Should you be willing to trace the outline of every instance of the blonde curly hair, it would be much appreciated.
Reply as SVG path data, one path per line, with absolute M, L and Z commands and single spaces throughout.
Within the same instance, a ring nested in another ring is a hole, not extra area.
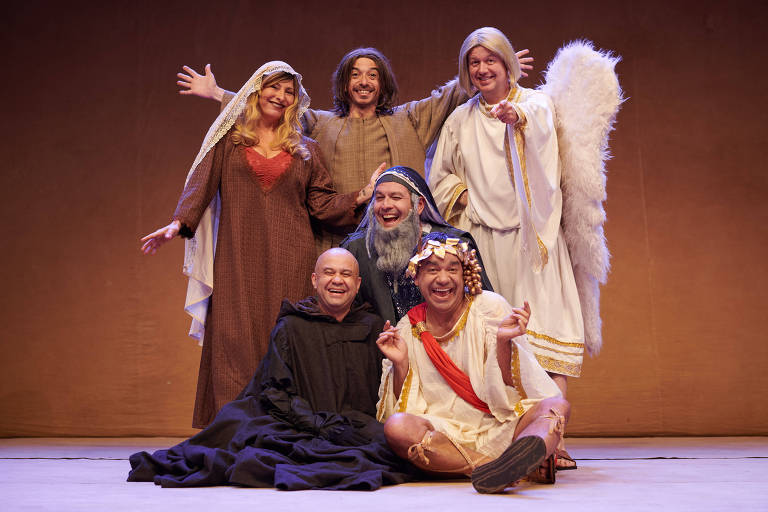
M 256 128 L 261 115 L 261 110 L 259 106 L 259 101 L 262 90 L 278 82 L 285 80 L 291 80 L 297 97 L 294 101 L 286 110 L 281 117 L 271 149 L 281 148 L 293 156 L 299 155 L 304 161 L 310 157 L 310 153 L 302 141 L 302 127 L 298 117 L 299 97 L 299 87 L 295 76 L 286 72 L 279 72 L 264 78 L 261 88 L 250 95 L 247 100 L 246 107 L 242 115 L 235 123 L 232 136 L 232 143 L 248 146 L 258 145 L 259 141 Z

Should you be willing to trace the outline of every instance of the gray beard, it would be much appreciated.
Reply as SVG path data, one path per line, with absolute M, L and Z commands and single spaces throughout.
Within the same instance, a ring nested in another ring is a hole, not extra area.
M 373 224 L 373 245 L 377 256 L 376 265 L 379 270 L 392 273 L 394 276 L 398 276 L 405 269 L 421 238 L 421 227 L 420 220 L 415 207 L 402 222 L 393 228 L 383 228 L 375 220 Z

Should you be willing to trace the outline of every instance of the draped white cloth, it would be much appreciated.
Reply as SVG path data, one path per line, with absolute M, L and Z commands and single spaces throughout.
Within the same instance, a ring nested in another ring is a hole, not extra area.
M 516 306 L 528 301 L 533 311 L 528 329 L 532 348 L 540 364 L 548 371 L 569 376 L 580 376 L 584 347 L 584 325 L 571 262 L 560 225 L 562 206 L 558 145 L 553 107 L 549 98 L 541 92 L 515 86 L 509 96 L 521 120 L 512 126 L 489 117 L 478 95 L 454 111 L 444 125 L 430 170 L 428 182 L 440 212 L 455 226 L 470 232 L 476 240 L 488 275 L 495 290 Z M 468 206 L 463 210 L 455 201 L 463 190 L 468 190 Z
M 511 366 L 515 387 L 507 386 L 503 381 L 496 355 L 496 336 L 500 322 L 511 313 L 511 306 L 499 294 L 485 291 L 473 299 L 464 325 L 454 338 L 440 344 L 442 348 L 468 377 L 477 396 L 488 404 L 491 414 L 484 413 L 463 400 L 454 392 L 435 368 L 418 337 L 414 333 L 407 317 L 402 318 L 396 327 L 408 346 L 410 370 L 399 396 L 395 398 L 391 374 L 393 365 L 387 358 L 383 362 L 383 373 L 379 393 L 378 418 L 381 422 L 396 412 L 411 413 L 428 419 L 437 429 L 466 447 L 496 459 L 512 442 L 516 425 L 521 415 L 542 399 L 561 395 L 558 387 L 536 360 L 525 337 L 516 338 L 513 342 Z

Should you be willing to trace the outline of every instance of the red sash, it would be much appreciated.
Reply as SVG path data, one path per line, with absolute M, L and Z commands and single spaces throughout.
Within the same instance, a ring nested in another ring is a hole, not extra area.
M 473 390 L 469 377 L 459 368 L 455 364 L 448 355 L 439 345 L 432 334 L 424 328 L 426 317 L 426 302 L 412 308 L 407 314 L 411 325 L 418 328 L 423 345 L 427 354 L 435 367 L 451 388 L 464 400 L 479 410 L 491 414 L 487 404 L 480 399 Z

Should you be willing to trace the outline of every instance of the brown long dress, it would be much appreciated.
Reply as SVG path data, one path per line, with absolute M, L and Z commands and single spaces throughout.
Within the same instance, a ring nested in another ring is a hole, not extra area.
M 209 302 L 193 420 L 193 427 L 202 428 L 209 424 L 222 406 L 235 398 L 250 380 L 267 349 L 270 332 L 276 321 L 282 299 L 297 301 L 312 293 L 310 278 L 314 265 L 316 253 L 309 217 L 342 231 L 351 230 L 356 223 L 355 193 L 337 194 L 319 155 L 317 143 L 305 137 L 303 142 L 311 154 L 307 161 L 295 155 L 286 169 L 270 183 L 269 173 L 259 173 L 259 159 L 247 154 L 249 149 L 232 143 L 230 131 L 196 168 L 183 192 L 174 215 L 189 230 L 194 231 L 204 211 L 218 190 L 221 194 L 221 209 L 214 263 L 214 292 Z

